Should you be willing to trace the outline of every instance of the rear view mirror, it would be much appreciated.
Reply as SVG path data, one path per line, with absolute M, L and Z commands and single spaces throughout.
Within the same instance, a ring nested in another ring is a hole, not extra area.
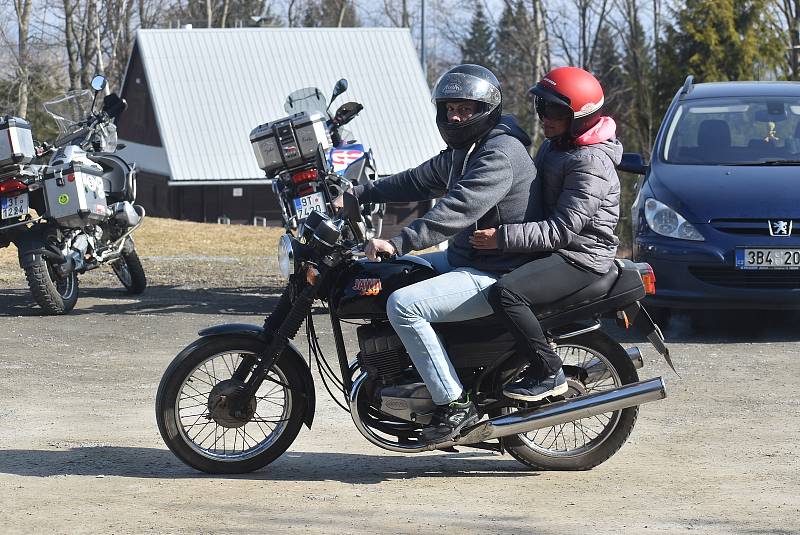
M 346 79 L 340 79 L 335 85 L 330 101 L 331 103 L 340 95 L 346 91 L 348 87 L 348 83 Z
M 96 75 L 91 81 L 90 85 L 97 92 L 101 91 L 106 88 L 107 83 L 107 79 L 101 75 Z
M 127 104 L 125 100 L 120 98 L 117 94 L 112 93 L 103 98 L 103 110 L 109 117 L 114 118 L 118 117 L 127 108 Z
M 343 213 L 351 228 L 357 241 L 362 242 L 364 241 L 364 236 L 359 224 L 361 216 L 360 209 L 360 205 L 358 200 L 355 196 L 348 192 L 343 192 Z
M 617 170 L 643 175 L 647 173 L 647 167 L 641 154 L 637 153 L 623 153 L 621 161 L 617 166 Z
M 342 125 L 346 124 L 350 121 L 364 109 L 362 104 L 355 102 L 347 102 L 338 108 L 334 117 L 334 122 L 338 125 Z

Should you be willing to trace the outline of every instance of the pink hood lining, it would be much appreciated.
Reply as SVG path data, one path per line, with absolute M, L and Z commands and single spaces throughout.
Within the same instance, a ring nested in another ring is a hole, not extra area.
M 616 136 L 616 123 L 610 116 L 602 116 L 599 122 L 580 136 L 575 139 L 575 143 L 579 146 L 597 144 L 612 139 Z

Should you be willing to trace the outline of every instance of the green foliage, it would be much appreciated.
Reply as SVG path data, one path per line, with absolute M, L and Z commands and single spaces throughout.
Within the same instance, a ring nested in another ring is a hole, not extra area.
M 495 72 L 501 84 L 503 95 L 503 104 L 504 112 L 515 116 L 523 127 L 531 134 L 531 130 L 536 127 L 528 91 L 533 84 L 533 64 L 526 51 L 526 35 L 520 26 L 520 22 L 526 19 L 525 7 L 522 0 L 517 0 L 516 4 L 512 7 L 507 4 L 500 19 L 495 36 L 494 57 L 492 62 L 496 68 Z
M 686 0 L 685 6 L 675 13 L 675 23 L 666 27 L 666 37 L 659 51 L 662 59 L 662 68 L 658 81 L 660 112 L 664 112 L 677 88 L 681 85 L 687 74 L 693 74 L 697 82 L 727 81 L 761 79 L 773 73 L 784 60 L 781 39 L 774 30 L 776 23 L 773 17 L 770 0 Z
M 65 91 L 57 78 L 52 75 L 53 70 L 52 66 L 41 63 L 32 63 L 29 68 L 29 79 L 28 102 L 26 119 L 32 126 L 34 138 L 38 140 L 54 140 L 58 133 L 57 126 L 50 116 L 44 111 L 43 103 L 63 94 Z M 17 80 L 0 80 L 0 115 L 16 115 L 17 99 L 19 84 Z
M 303 17 L 303 26 L 308 27 L 356 27 L 361 26 L 357 13 L 356 8 L 352 0 L 311 0 L 307 3 Z
M 494 51 L 494 38 L 492 29 L 489 24 L 480 2 L 476 2 L 469 34 L 461 45 L 462 63 L 468 63 L 481 65 L 494 71 L 493 59 Z

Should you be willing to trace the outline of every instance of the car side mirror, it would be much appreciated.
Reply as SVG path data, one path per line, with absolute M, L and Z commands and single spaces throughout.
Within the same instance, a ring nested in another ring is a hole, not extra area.
M 617 170 L 637 174 L 644 175 L 647 173 L 648 167 L 645 163 L 643 156 L 638 153 L 623 153 L 620 164 L 616 166 Z

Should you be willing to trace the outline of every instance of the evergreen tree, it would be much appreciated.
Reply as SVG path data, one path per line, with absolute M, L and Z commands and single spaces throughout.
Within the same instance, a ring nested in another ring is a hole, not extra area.
M 308 27 L 356 27 L 361 26 L 353 0 L 309 0 L 306 5 L 303 20 L 303 26 Z
M 533 83 L 533 67 L 529 52 L 527 36 L 520 26 L 520 22 L 528 19 L 523 0 L 517 0 L 513 6 L 506 4 L 496 31 L 493 63 L 502 88 L 504 113 L 512 114 L 517 118 L 520 124 L 533 137 L 536 126 L 533 120 L 533 113 L 531 101 L 528 91 Z
M 772 75 L 782 59 L 783 50 L 780 39 L 773 30 L 775 22 L 769 8 L 770 0 L 716 0 L 712 2 L 700 0 L 686 0 L 685 7 L 677 12 L 674 24 L 666 27 L 666 38 L 661 51 L 663 58 L 659 84 L 660 100 L 664 108 L 687 74 L 693 74 L 698 82 L 761 79 Z
M 481 65 L 488 68 L 494 72 L 493 64 L 494 46 L 493 32 L 489 24 L 480 2 L 478 0 L 473 16 L 469 34 L 461 45 L 462 63 L 468 63 Z

